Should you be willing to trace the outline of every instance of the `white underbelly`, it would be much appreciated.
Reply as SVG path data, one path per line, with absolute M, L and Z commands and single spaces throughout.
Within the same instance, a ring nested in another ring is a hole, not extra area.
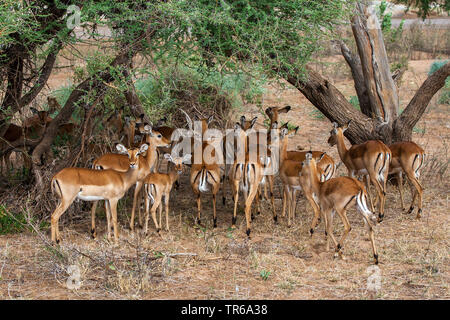
M 77 196 L 77 198 L 85 201 L 94 201 L 105 200 L 105 198 L 101 196 L 97 196 L 83 195 L 82 192 L 79 192 Z

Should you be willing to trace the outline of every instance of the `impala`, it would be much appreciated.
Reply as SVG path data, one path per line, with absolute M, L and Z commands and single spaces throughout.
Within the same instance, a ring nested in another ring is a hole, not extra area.
M 416 218 L 420 219 L 422 211 L 422 204 L 423 188 L 419 181 L 420 174 L 420 170 L 422 167 L 425 160 L 425 153 L 423 149 L 414 142 L 398 142 L 388 146 L 392 153 L 392 158 L 388 173 L 397 175 L 397 180 L 401 201 L 402 209 L 404 209 L 404 204 L 402 188 L 403 188 L 402 174 L 404 172 L 416 190 L 414 191 L 411 187 L 412 195 L 412 202 L 408 213 L 411 213 L 414 209 L 414 203 L 417 195 L 418 197 L 418 205 L 419 207 Z
M 198 164 L 194 162 L 191 166 L 190 177 L 191 188 L 196 196 L 197 208 L 197 223 L 201 225 L 201 195 L 211 193 L 213 200 L 213 224 L 214 228 L 217 227 L 216 204 L 216 196 L 220 186 L 220 167 L 217 163 L 217 157 L 216 159 L 215 149 L 213 149 L 207 160 L 204 156 L 204 151 L 209 144 L 208 142 L 203 142 L 201 147 L 202 155 L 202 162 Z
M 297 133 L 299 126 L 291 130 L 287 130 L 287 126 L 285 125 L 286 128 L 281 135 L 280 166 L 280 177 L 283 176 L 282 179 L 285 186 L 283 195 L 282 216 L 283 218 L 285 215 L 286 202 L 289 196 L 288 192 L 292 190 L 291 198 L 293 206 L 291 213 L 293 218 L 295 216 L 296 206 L 296 193 L 300 186 L 297 178 L 299 170 L 301 170 L 301 162 L 305 160 L 306 151 L 287 151 L 289 135 L 290 136 Z M 333 159 L 325 153 L 321 151 L 308 151 L 312 153 L 314 159 L 316 159 L 319 174 L 321 182 L 329 180 L 333 176 L 336 169 L 335 163 Z M 289 187 L 290 183 L 294 188 Z M 288 216 L 288 225 L 290 220 Z
M 329 251 L 329 238 L 331 238 L 336 248 L 336 252 L 343 258 L 342 252 L 343 242 L 352 228 L 351 227 L 346 212 L 348 208 L 355 203 L 358 211 L 362 216 L 368 229 L 369 236 L 371 243 L 375 264 L 378 264 L 378 255 L 374 239 L 374 232 L 373 228 L 376 223 L 376 216 L 368 209 L 366 200 L 367 196 L 364 186 L 361 182 L 354 178 L 348 177 L 342 177 L 334 178 L 324 182 L 321 182 L 318 177 L 316 162 L 311 153 L 307 153 L 305 159 L 302 163 L 302 168 L 300 175 L 305 178 L 303 181 L 307 181 L 311 184 L 304 189 L 310 188 L 315 202 L 320 209 L 325 220 L 327 241 L 326 250 Z M 333 234 L 333 215 L 337 212 L 344 225 L 344 232 L 339 242 L 337 242 Z
M 134 194 L 130 224 L 130 229 L 134 231 L 134 222 L 136 205 L 138 204 L 138 197 L 144 180 L 150 172 L 154 171 L 155 165 L 157 161 L 157 155 L 156 148 L 159 146 L 166 146 L 171 142 L 166 139 L 157 131 L 153 131 L 151 127 L 147 125 L 146 127 L 148 150 L 142 160 L 138 172 Z M 94 169 L 112 169 L 118 171 L 125 172 L 128 167 L 127 156 L 120 154 L 107 153 L 94 161 L 93 166 Z M 91 212 L 92 218 L 92 223 L 91 234 L 95 239 L 95 213 L 97 202 L 94 202 Z M 142 226 L 142 220 L 139 205 L 139 222 Z
M 146 196 L 145 201 L 146 212 L 145 219 L 145 235 L 148 231 L 149 210 L 150 202 L 151 202 L 152 206 L 150 211 L 158 234 L 162 226 L 161 220 L 162 208 L 161 200 L 164 196 L 164 201 L 166 217 L 166 230 L 169 231 L 169 221 L 168 217 L 169 207 L 169 201 L 170 193 L 175 182 L 182 173 L 183 171 L 183 163 L 187 162 L 191 159 L 191 155 L 188 154 L 183 157 L 173 157 L 169 154 L 165 154 L 164 157 L 169 161 L 173 163 L 173 166 L 167 174 L 159 173 L 150 173 L 146 178 L 144 182 L 144 188 Z M 159 208 L 159 225 L 156 219 L 156 209 Z
M 342 161 L 348 169 L 348 175 L 352 177 L 363 175 L 365 180 L 366 188 L 372 208 L 374 212 L 373 203 L 370 195 L 369 186 L 369 177 L 377 192 L 377 199 L 379 203 L 379 222 L 383 221 L 386 189 L 386 183 L 389 170 L 389 165 L 391 157 L 391 153 L 388 147 L 382 142 L 378 140 L 370 140 L 361 144 L 351 146 L 349 149 L 345 146 L 343 133 L 347 130 L 351 121 L 340 128 L 334 121 L 328 142 L 331 147 L 337 144 L 338 152 Z
M 264 176 L 263 164 L 266 163 L 266 159 L 259 157 L 254 147 L 248 150 L 248 139 L 246 131 L 242 129 L 241 124 L 236 123 L 234 131 L 239 144 L 242 148 L 236 157 L 234 163 L 229 172 L 229 176 L 234 202 L 234 208 L 232 220 L 232 228 L 235 228 L 239 192 L 242 191 L 244 195 L 245 204 L 246 230 L 247 237 L 250 237 L 251 227 L 251 208 L 261 182 Z M 257 199 L 258 203 L 257 204 L 259 208 L 259 199 Z
M 52 178 L 51 183 L 52 191 L 58 195 L 60 202 L 54 211 L 51 216 L 51 238 L 53 242 L 60 243 L 60 238 L 58 222 L 61 216 L 73 202 L 76 198 L 86 201 L 94 201 L 105 200 L 108 226 L 107 235 L 110 240 L 111 222 L 111 217 L 114 229 L 114 237 L 116 244 L 119 238 L 117 222 L 117 204 L 131 186 L 136 183 L 141 162 L 139 155 L 147 151 L 148 145 L 144 144 L 139 148 L 128 149 L 119 143 L 116 148 L 122 154 L 126 155 L 128 164 L 128 170 L 123 172 L 110 169 L 104 170 L 99 170 L 84 168 L 66 168 L 61 170 Z

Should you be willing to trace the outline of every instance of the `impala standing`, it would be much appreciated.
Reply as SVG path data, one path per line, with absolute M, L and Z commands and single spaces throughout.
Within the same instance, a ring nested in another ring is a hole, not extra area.
M 119 238 L 117 222 L 117 206 L 118 200 L 122 198 L 130 187 L 136 182 L 141 162 L 141 154 L 147 151 L 148 145 L 144 144 L 139 148 L 127 149 L 119 143 L 116 148 L 120 153 L 125 154 L 128 160 L 128 170 L 124 172 L 109 169 L 107 170 L 99 170 L 84 168 L 66 168 L 58 172 L 51 180 L 51 185 L 53 192 L 57 194 L 61 201 L 60 202 L 51 216 L 51 238 L 53 242 L 59 243 L 60 239 L 58 222 L 60 217 L 73 202 L 77 198 L 86 201 L 92 201 L 105 200 L 108 226 L 107 235 L 110 240 L 110 229 L 111 217 L 114 228 L 114 236 L 116 244 Z
M 425 153 L 423 149 L 414 142 L 398 142 L 388 146 L 392 153 L 392 158 L 388 173 L 397 175 L 397 180 L 401 201 L 402 210 L 404 208 L 404 204 L 402 188 L 403 188 L 402 174 L 404 172 L 414 187 L 415 191 L 411 187 L 412 195 L 412 202 L 408 213 L 411 213 L 414 209 L 414 203 L 417 195 L 418 197 L 418 210 L 416 218 L 420 219 L 422 211 L 422 204 L 423 188 L 419 181 L 420 174 L 420 170 L 422 167 L 425 160 Z
M 350 121 L 343 126 L 339 126 L 334 121 L 328 142 L 331 147 L 337 144 L 338 152 L 342 161 L 348 169 L 348 175 L 352 177 L 363 175 L 365 180 L 367 192 L 373 209 L 373 204 L 369 190 L 369 179 L 375 187 L 377 192 L 379 204 L 379 222 L 383 221 L 387 178 L 389 170 L 389 165 L 391 157 L 391 153 L 388 147 L 382 142 L 378 140 L 370 140 L 361 144 L 351 146 L 349 149 L 345 146 L 343 134 L 351 122 Z

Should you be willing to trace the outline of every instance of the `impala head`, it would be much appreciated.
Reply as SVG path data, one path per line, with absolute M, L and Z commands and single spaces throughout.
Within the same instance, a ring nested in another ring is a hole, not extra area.
M 146 134 L 146 142 L 150 144 L 152 144 L 157 147 L 168 147 L 171 143 L 171 141 L 163 136 L 161 133 L 152 129 L 152 126 L 148 124 L 144 126 L 143 133 Z
M 342 126 L 337 126 L 339 125 L 335 122 L 333 122 L 333 127 L 331 131 L 330 132 L 330 136 L 328 140 L 328 144 L 331 146 L 332 146 L 336 145 L 338 136 L 338 134 L 343 134 L 348 128 L 351 122 L 351 120 L 346 123 L 346 124 Z
M 304 162 L 303 160 L 302 163 L 302 169 L 300 173 L 300 175 L 311 176 L 317 176 L 317 177 L 322 183 L 325 179 L 325 177 L 322 171 L 317 167 L 317 163 L 318 163 L 322 160 L 326 153 L 322 153 L 318 159 L 314 159 L 313 155 L 311 151 L 310 151 L 306 153 Z
M 31 126 L 36 125 L 44 126 L 48 124 L 52 120 L 49 116 L 49 111 L 44 111 L 46 110 L 40 111 L 39 111 L 33 107 L 30 108 L 30 109 L 34 115 L 34 119 L 29 123 L 25 125 L 27 126 Z
M 119 143 L 116 147 L 117 151 L 121 154 L 129 155 L 128 156 L 130 167 L 130 168 L 134 169 L 138 167 L 139 159 L 139 155 L 143 154 L 144 153 L 148 150 L 148 145 L 146 144 L 142 144 L 140 148 L 133 148 L 127 149 L 124 145 L 120 144 Z
M 250 120 L 246 120 L 246 118 L 245 116 L 241 116 L 240 121 L 239 123 L 242 130 L 246 131 L 252 129 L 257 120 L 257 117 L 254 117 L 254 118 Z
M 278 122 L 278 115 L 281 113 L 286 113 L 290 111 L 291 110 L 291 106 L 286 106 L 284 107 L 268 107 L 265 111 L 271 122 L 272 123 L 274 122 Z
M 174 164 L 174 168 L 177 173 L 180 174 L 183 172 L 183 163 L 186 163 L 190 161 L 192 156 L 191 154 L 187 154 L 182 157 L 172 157 L 171 154 L 165 153 L 167 154 L 164 154 L 165 159 L 166 159 Z

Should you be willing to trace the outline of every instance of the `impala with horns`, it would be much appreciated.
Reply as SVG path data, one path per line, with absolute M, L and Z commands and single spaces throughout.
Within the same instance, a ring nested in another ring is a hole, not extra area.
M 183 163 L 190 161 L 192 155 L 188 154 L 183 157 L 173 157 L 169 154 L 164 154 L 166 159 L 173 164 L 170 170 L 167 174 L 159 173 L 150 173 L 146 178 L 144 182 L 144 188 L 146 197 L 145 202 L 146 211 L 144 233 L 148 234 L 149 208 L 151 203 L 151 207 L 150 211 L 158 234 L 162 226 L 161 216 L 162 214 L 162 199 L 164 196 L 164 202 L 166 217 L 166 230 L 169 231 L 169 205 L 170 193 L 175 182 L 182 173 L 183 171 Z M 156 218 L 156 209 L 159 208 L 159 225 Z
M 404 172 L 412 185 L 411 189 L 412 197 L 412 201 L 408 213 L 411 213 L 414 209 L 415 198 L 418 196 L 418 210 L 416 219 L 420 219 L 422 211 L 422 207 L 423 187 L 419 181 L 420 171 L 423 166 L 425 159 L 425 151 L 414 142 L 397 142 L 388 146 L 392 154 L 392 158 L 389 170 L 389 174 L 396 174 L 399 191 L 400 195 L 402 210 L 404 210 L 404 204 L 402 188 L 403 188 L 403 181 L 402 177 Z
M 104 170 L 99 170 L 84 168 L 66 168 L 60 171 L 52 178 L 51 183 L 52 191 L 58 195 L 60 202 L 54 211 L 51 216 L 51 238 L 53 242 L 60 243 L 60 238 L 58 221 L 61 216 L 73 202 L 76 198 L 86 201 L 93 201 L 106 200 L 107 230 L 108 239 L 111 239 L 110 233 L 111 229 L 111 218 L 114 229 L 114 239 L 117 244 L 119 237 L 117 221 L 117 203 L 125 194 L 130 187 L 135 184 L 138 176 L 140 166 L 142 162 L 141 154 L 147 151 L 148 145 L 144 144 L 139 148 L 128 149 L 119 143 L 116 148 L 122 154 L 126 156 L 128 164 L 128 170 L 123 172 L 110 169 Z
M 341 159 L 347 168 L 349 176 L 353 177 L 363 175 L 365 180 L 366 187 L 373 212 L 374 210 L 373 202 L 370 195 L 369 180 L 375 187 L 377 194 L 377 200 L 379 204 L 379 222 L 383 221 L 386 190 L 386 185 L 391 155 L 389 148 L 382 142 L 378 140 L 370 140 L 364 143 L 351 146 L 348 150 L 345 145 L 344 138 L 344 133 L 348 128 L 351 122 L 350 120 L 347 124 L 340 126 L 334 121 L 333 128 L 330 132 L 330 136 L 328 142 L 331 147 L 337 144 L 338 153 Z
M 136 206 L 138 203 L 139 193 L 143 185 L 143 182 L 149 173 L 154 171 L 155 165 L 158 159 L 156 148 L 159 146 L 166 146 L 171 142 L 166 139 L 157 131 L 153 131 L 151 127 L 148 124 L 145 129 L 146 135 L 146 140 L 148 144 L 148 149 L 145 155 L 142 157 L 136 180 L 136 185 L 133 198 L 133 203 L 130 224 L 130 229 L 134 231 L 134 222 Z M 93 162 L 93 169 L 112 169 L 118 171 L 124 172 L 128 170 L 128 159 L 126 155 L 120 154 L 106 153 Z M 91 234 L 95 239 L 95 214 L 97 202 L 94 202 L 91 212 L 92 218 L 92 223 Z M 142 227 L 142 221 L 140 209 L 138 205 L 139 221 L 139 222 Z
M 342 177 L 334 178 L 324 182 L 319 181 L 316 163 L 311 153 L 307 153 L 305 159 L 302 163 L 302 168 L 300 175 L 305 178 L 301 180 L 310 184 L 302 186 L 305 189 L 310 188 L 316 205 L 321 211 L 325 221 L 327 241 L 326 250 L 329 251 L 329 239 L 331 238 L 335 246 L 337 253 L 343 258 L 342 250 L 344 241 L 351 229 L 351 228 L 346 212 L 349 207 L 356 203 L 356 207 L 358 212 L 362 217 L 367 227 L 372 247 L 373 256 L 375 264 L 378 264 L 378 255 L 374 238 L 374 227 L 377 220 L 376 215 L 368 209 L 366 200 L 367 194 L 363 184 L 355 178 L 347 177 Z M 336 212 L 344 224 L 344 233 L 338 243 L 333 234 L 333 217 Z

